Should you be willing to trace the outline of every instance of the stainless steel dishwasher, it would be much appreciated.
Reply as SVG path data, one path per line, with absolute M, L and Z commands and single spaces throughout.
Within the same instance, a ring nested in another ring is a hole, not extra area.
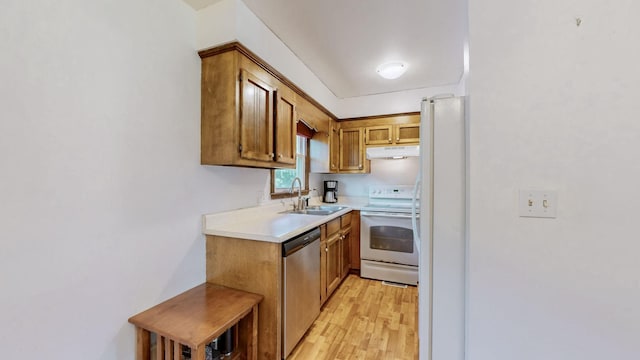
M 320 229 L 316 228 L 288 241 L 282 244 L 283 262 L 283 281 L 282 338 L 282 350 L 283 358 L 287 358 L 296 345 L 320 313 Z

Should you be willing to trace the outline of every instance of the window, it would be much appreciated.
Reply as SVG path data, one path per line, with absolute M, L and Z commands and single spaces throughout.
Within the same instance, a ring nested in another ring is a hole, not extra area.
M 292 196 L 290 193 L 291 185 L 295 177 L 299 177 L 301 181 L 303 193 L 307 195 L 308 191 L 309 159 L 308 154 L 309 143 L 309 139 L 298 134 L 296 138 L 297 140 L 296 145 L 297 149 L 296 160 L 296 169 L 278 169 L 272 170 L 271 193 L 271 197 L 274 198 L 287 197 Z M 297 196 L 297 183 L 294 191 Z

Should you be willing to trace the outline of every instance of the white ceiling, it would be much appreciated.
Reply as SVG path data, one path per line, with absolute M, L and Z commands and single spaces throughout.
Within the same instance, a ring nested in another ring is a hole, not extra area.
M 467 29 L 466 0 L 242 0 L 307 66 L 338 98 L 345 98 L 454 84 L 460 82 L 464 69 L 463 55 Z M 401 78 L 393 80 L 385 80 L 378 76 L 375 70 L 380 63 L 401 59 L 408 63 L 408 70 Z M 197 10 L 220 0 L 184 0 Z

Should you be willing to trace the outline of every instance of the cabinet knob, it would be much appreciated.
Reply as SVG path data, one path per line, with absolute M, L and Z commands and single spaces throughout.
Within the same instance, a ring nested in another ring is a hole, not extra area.
M 396 139 L 397 142 L 401 140 L 400 139 L 398 136 Z
M 363 169 L 363 165 L 361 163 L 358 167 L 359 169 Z
M 328 248 L 325 248 L 325 252 L 328 252 Z
M 270 158 L 274 158 L 274 153 L 270 153 L 269 156 Z
M 392 143 L 392 139 L 390 137 L 388 140 L 389 143 Z
M 284 155 L 280 153 L 279 155 L 278 153 L 278 158 L 282 158 L 283 156 Z

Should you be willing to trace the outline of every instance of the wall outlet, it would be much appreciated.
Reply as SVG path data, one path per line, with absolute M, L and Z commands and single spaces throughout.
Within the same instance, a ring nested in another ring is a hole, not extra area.
M 556 218 L 557 210 L 557 192 L 553 190 L 520 190 L 519 203 L 519 217 L 526 217 Z

